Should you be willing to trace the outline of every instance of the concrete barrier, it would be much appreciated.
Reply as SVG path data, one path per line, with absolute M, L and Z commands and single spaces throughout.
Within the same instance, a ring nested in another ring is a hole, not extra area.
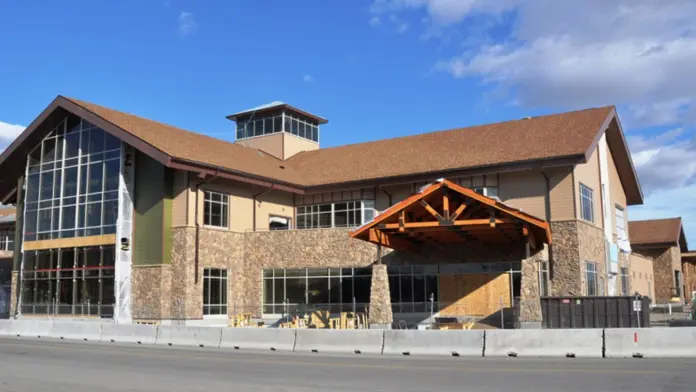
M 157 337 L 155 343 L 163 345 L 175 345 L 206 347 L 219 347 L 221 340 L 222 328 L 208 327 L 195 327 L 173 326 L 159 326 L 157 329 Z
M 59 320 L 53 321 L 54 322 L 49 336 L 54 338 L 65 339 L 91 341 L 100 341 L 102 324 L 98 322 L 63 321 Z
M 434 330 L 416 331 L 418 330 L 386 330 L 384 333 L 384 342 L 383 353 L 386 355 L 431 355 L 454 356 L 468 356 L 479 357 L 483 355 L 483 343 L 484 335 L 483 331 L 455 330 L 444 330 L 440 331 Z
M 115 324 L 110 323 L 102 325 L 102 330 L 100 340 L 100 342 L 132 343 L 143 344 L 155 344 L 157 336 L 157 326 L 153 325 L 123 324 Z
M 11 325 L 11 332 L 13 335 L 25 337 L 51 337 L 54 322 L 51 320 L 42 320 L 22 319 L 17 320 L 12 320 Z
M 484 357 L 505 357 L 509 356 L 516 357 L 568 357 L 601 358 L 603 347 L 603 329 L 520 329 L 516 330 L 487 330 L 485 334 L 485 346 Z
M 384 330 L 338 330 L 316 329 L 298 329 L 296 337 L 295 352 L 337 353 L 376 354 L 381 354 L 382 350 L 384 335 Z
M 226 328 L 222 330 L 222 336 L 220 346 L 222 348 L 258 350 L 287 351 L 289 352 L 293 351 L 295 343 L 295 329 L 277 328 Z
M 605 354 L 607 358 L 629 358 L 633 357 L 644 358 L 677 357 L 696 357 L 696 328 L 689 327 L 681 328 L 653 328 L 635 329 L 631 328 L 611 329 L 605 329 Z
M 4 320 L 0 320 L 0 336 L 8 336 L 13 334 L 12 331 L 12 327 L 11 320 L 6 319 Z

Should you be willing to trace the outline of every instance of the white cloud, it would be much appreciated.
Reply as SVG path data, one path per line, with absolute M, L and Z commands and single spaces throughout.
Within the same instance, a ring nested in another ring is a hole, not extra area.
M 398 27 L 396 32 L 401 34 L 407 32 L 409 28 L 410 27 L 408 23 L 401 23 Z
M 372 16 L 369 21 L 369 25 L 374 27 L 379 26 L 382 24 L 381 18 L 378 16 Z
M 26 128 L 24 126 L 13 124 L 11 124 L 0 121 L 0 153 Z
M 195 32 L 198 28 L 198 24 L 193 13 L 181 11 L 179 16 L 177 20 L 178 22 L 178 28 L 179 34 L 183 36 L 188 35 Z
M 314 77 L 312 75 L 306 74 L 303 77 L 303 82 L 308 83 L 310 83 L 314 81 Z
M 474 13 L 498 13 L 510 8 L 517 3 L 522 2 L 526 0 L 375 0 L 371 6 L 370 11 L 374 14 L 381 14 L 391 12 L 410 11 L 424 9 L 428 14 L 429 18 L 434 24 L 443 25 L 447 25 L 462 21 L 467 16 Z

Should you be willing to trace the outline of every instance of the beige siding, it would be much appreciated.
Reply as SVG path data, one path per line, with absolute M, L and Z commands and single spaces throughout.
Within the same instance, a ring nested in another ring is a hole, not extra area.
M 278 158 L 283 160 L 283 133 L 278 133 L 267 135 L 237 141 L 237 143 L 247 147 L 255 148 L 261 150 Z
M 549 178 L 550 196 L 550 208 L 551 216 L 547 218 L 552 221 L 562 221 L 575 219 L 574 202 L 574 192 L 572 171 L 572 167 L 548 169 L 543 170 Z
M 174 172 L 173 188 L 172 219 L 172 227 L 181 227 L 189 225 L 188 216 L 188 197 L 189 193 L 188 182 L 188 172 L 179 170 Z
M 387 186 L 383 187 L 383 190 L 378 189 L 376 196 L 376 209 L 379 211 L 383 211 L 390 207 L 390 206 L 399 202 L 407 198 L 413 194 L 413 184 L 403 184 L 401 185 Z M 392 204 L 389 204 L 389 197 L 387 193 L 391 195 L 391 199 Z
M 256 213 L 256 230 L 268 230 L 270 216 L 277 216 L 291 219 L 291 227 L 295 228 L 293 200 L 293 195 L 287 192 L 277 191 L 272 191 L 262 195 L 257 198 Z
M 593 190 L 594 220 L 594 225 L 602 228 L 602 214 L 600 176 L 599 160 L 597 147 L 587 161 L 587 163 L 578 165 L 574 168 L 575 183 L 576 215 L 578 219 L 581 219 L 580 188 L 580 182 Z
M 635 253 L 630 253 L 629 276 L 629 280 L 631 288 L 631 293 L 637 292 L 644 296 L 646 295 L 653 299 L 655 298 L 654 272 L 653 269 L 653 260 Z
M 319 149 L 319 144 L 313 141 L 309 140 L 293 135 L 294 134 L 283 133 L 283 155 L 282 159 L 287 159 L 296 154 L 302 151 L 309 151 Z
M 609 150 L 607 156 L 608 156 L 609 174 L 611 193 L 610 191 L 611 200 L 611 204 L 614 209 L 611 214 L 611 220 L 615 239 L 617 234 L 616 229 L 616 213 L 615 206 L 619 206 L 623 209 L 624 221 L 626 226 L 628 221 L 626 202 L 626 196 L 612 155 Z M 626 230 L 626 234 L 628 235 L 628 230 Z
M 542 219 L 546 219 L 546 207 L 545 202 L 546 186 L 545 179 L 541 172 L 531 170 L 518 172 L 502 173 L 499 176 L 499 196 L 502 202 L 510 206 Z

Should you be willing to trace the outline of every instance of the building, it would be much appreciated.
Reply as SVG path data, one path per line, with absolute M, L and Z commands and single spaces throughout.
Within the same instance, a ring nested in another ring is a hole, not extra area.
M 43 317 L 52 314 L 68 317 L 113 317 L 119 322 L 185 320 L 186 324 L 225 322 L 231 316 L 246 312 L 269 321 L 318 306 L 335 312 L 354 309 L 368 311 L 371 324 L 386 325 L 396 320 L 420 320 L 434 314 L 485 319 L 511 309 L 518 323 L 540 325 L 540 295 L 615 295 L 629 292 L 629 244 L 626 207 L 644 202 L 616 109 L 605 107 L 331 148 L 319 148 L 320 128 L 327 120 L 279 101 L 228 116 L 236 123 L 237 143 L 229 143 L 94 104 L 58 96 L 0 156 L 0 202 L 17 204 L 18 227 L 13 276 L 13 314 L 17 317 Z
M 653 282 L 654 296 L 654 303 L 659 304 L 671 302 L 685 302 L 685 282 L 682 267 L 682 253 L 688 251 L 687 243 L 682 226 L 682 218 L 671 218 L 667 219 L 636 221 L 629 222 L 629 232 L 631 244 L 634 253 L 645 258 L 651 259 L 654 276 Z
M 682 253 L 682 268 L 684 280 L 684 293 L 686 302 L 696 300 L 696 252 L 688 252 Z
M 0 205 L 0 318 L 4 318 L 8 316 L 10 308 L 11 288 L 11 281 L 13 262 L 15 231 L 15 208 L 5 208 Z

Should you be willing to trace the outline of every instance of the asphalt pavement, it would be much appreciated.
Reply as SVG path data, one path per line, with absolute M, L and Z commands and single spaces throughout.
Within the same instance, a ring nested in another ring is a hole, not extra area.
M 653 359 L 593 360 L 562 358 L 549 360 L 529 358 L 397 357 L 354 355 L 339 355 L 236 351 L 210 348 L 188 348 L 64 341 L 51 339 L 0 338 L 0 392 L 15 392 L 66 391 L 75 392 L 146 391 L 150 392 L 285 391 L 475 391 L 555 392 L 572 391 L 696 392 L 696 360 Z

